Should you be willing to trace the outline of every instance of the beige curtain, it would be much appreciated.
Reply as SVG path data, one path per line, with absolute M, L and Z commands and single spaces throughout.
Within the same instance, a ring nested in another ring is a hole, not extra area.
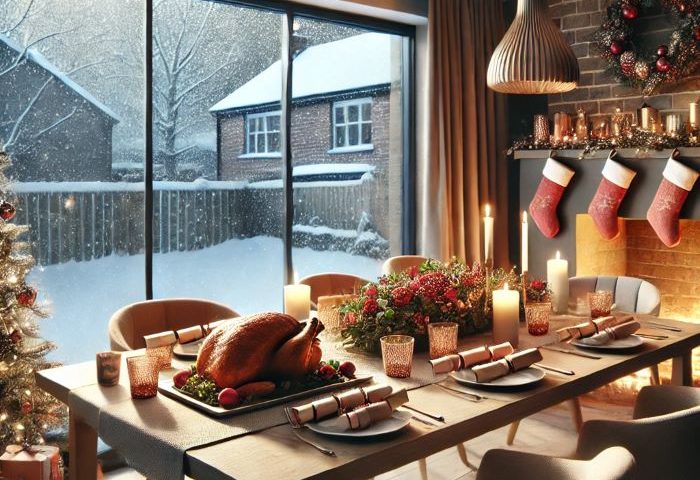
M 486 84 L 486 73 L 491 53 L 504 34 L 502 2 L 498 0 L 430 0 L 426 51 L 427 91 L 423 90 L 424 100 L 417 108 L 425 121 L 419 127 L 418 212 L 418 246 L 420 253 L 436 258 L 447 259 L 454 255 L 469 262 L 483 258 L 482 218 L 484 205 L 490 202 L 495 221 L 494 257 L 497 265 L 506 265 L 508 261 L 507 226 L 508 192 L 506 155 L 507 129 L 505 97 L 490 90 Z

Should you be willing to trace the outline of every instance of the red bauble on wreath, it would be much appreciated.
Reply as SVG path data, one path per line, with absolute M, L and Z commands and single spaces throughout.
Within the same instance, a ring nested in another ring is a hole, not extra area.
M 17 291 L 16 296 L 17 301 L 21 306 L 28 307 L 32 307 L 36 301 L 37 293 L 36 289 L 28 285 L 24 285 Z
M 612 0 L 600 29 L 594 35 L 594 42 L 602 57 L 606 60 L 608 69 L 619 81 L 642 89 L 643 94 L 650 95 L 662 84 L 672 84 L 692 74 L 700 65 L 700 11 L 697 0 Z M 644 48 L 644 37 L 637 30 L 642 22 L 638 21 L 639 16 L 655 4 L 659 4 L 674 17 L 674 26 L 667 41 L 660 45 L 648 45 Z
M 16 210 L 14 205 L 7 201 L 3 200 L 0 204 L 0 216 L 3 220 L 8 221 L 15 217 Z

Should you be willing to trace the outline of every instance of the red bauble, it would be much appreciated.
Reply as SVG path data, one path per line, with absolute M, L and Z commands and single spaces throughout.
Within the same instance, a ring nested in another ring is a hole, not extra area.
M 2 201 L 0 204 L 0 216 L 3 220 L 8 221 L 14 218 L 16 211 L 15 206 L 10 203 L 6 201 Z
M 665 45 L 659 45 L 657 48 L 657 56 L 662 57 L 666 56 L 668 53 L 668 47 Z
M 22 333 L 18 330 L 14 330 L 10 335 L 10 339 L 13 343 L 14 344 L 18 344 L 22 339 Z
M 615 55 L 620 55 L 623 51 L 623 47 L 621 43 L 617 41 L 615 41 L 611 43 L 610 47 L 610 51 Z
M 694 29 L 694 38 L 696 41 L 700 41 L 700 26 L 696 26 Z
M 656 62 L 656 70 L 662 73 L 664 73 L 668 72 L 671 66 L 671 65 L 667 58 L 665 57 L 660 57 Z
M 30 307 L 34 305 L 37 295 L 37 291 L 32 286 L 25 285 L 16 293 L 16 298 L 19 304 L 25 307 Z
M 30 413 L 33 409 L 31 402 L 27 401 L 26 401 L 22 403 L 21 407 L 21 411 L 23 415 L 26 415 Z
M 638 16 L 638 9 L 634 6 L 633 5 L 625 4 L 622 8 L 622 14 L 625 19 L 629 20 L 633 20 L 637 18 Z

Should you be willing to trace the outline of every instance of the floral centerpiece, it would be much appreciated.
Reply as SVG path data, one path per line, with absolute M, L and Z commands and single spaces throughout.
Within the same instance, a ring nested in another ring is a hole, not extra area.
M 341 306 L 341 312 L 345 314 L 340 332 L 346 343 L 371 352 L 378 351 L 380 337 L 391 334 L 402 334 L 418 337 L 426 335 L 428 323 L 449 321 L 458 323 L 460 335 L 487 330 L 491 324 L 491 297 L 485 292 L 502 287 L 506 281 L 513 288 L 521 288 L 520 277 L 514 270 L 508 271 L 498 268 L 490 272 L 487 281 L 486 270 L 478 263 L 474 263 L 471 267 L 456 259 L 447 263 L 431 260 L 411 269 L 382 276 L 377 282 L 369 283 L 362 288 L 359 297 Z
M 525 290 L 528 302 L 539 303 L 550 302 L 552 292 L 547 283 L 547 282 L 540 280 L 533 280 L 526 286 Z

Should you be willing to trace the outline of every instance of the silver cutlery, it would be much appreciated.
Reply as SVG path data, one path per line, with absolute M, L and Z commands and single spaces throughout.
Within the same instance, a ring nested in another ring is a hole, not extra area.
M 533 365 L 543 369 L 570 376 L 575 375 L 575 372 L 572 370 L 561 369 L 556 367 L 546 365 L 539 363 L 534 363 Z
M 673 332 L 682 332 L 682 329 L 675 327 L 665 325 L 654 322 L 646 322 L 648 328 L 652 328 L 656 329 L 665 330 Z
M 428 426 L 435 427 L 440 425 L 437 424 L 432 422 L 411 414 L 411 419 L 415 420 Z
M 670 336 L 664 335 L 655 335 L 639 333 L 635 333 L 636 336 L 655 340 L 662 340 L 670 338 L 668 337 Z
M 298 430 L 303 429 L 309 429 L 304 425 L 298 423 L 290 413 L 288 407 L 283 408 L 283 409 L 288 422 L 292 428 L 292 430 L 296 437 L 305 443 L 313 447 L 322 453 L 326 455 L 335 457 L 336 455 L 334 451 L 324 447 L 312 441 L 305 438 L 300 434 Z
M 542 349 L 564 353 L 592 359 L 601 359 L 602 357 L 594 354 L 583 352 L 576 350 L 553 346 L 549 345 L 544 346 L 540 347 Z
M 487 397 L 461 389 L 450 387 L 440 383 L 436 383 L 436 385 L 446 390 L 462 394 L 466 396 L 468 400 L 475 402 L 479 402 L 486 399 Z
M 413 407 L 406 404 L 402 405 L 403 409 L 404 408 L 423 415 L 427 417 L 440 422 L 445 423 L 445 421 L 444 416 L 438 414 L 426 412 Z

